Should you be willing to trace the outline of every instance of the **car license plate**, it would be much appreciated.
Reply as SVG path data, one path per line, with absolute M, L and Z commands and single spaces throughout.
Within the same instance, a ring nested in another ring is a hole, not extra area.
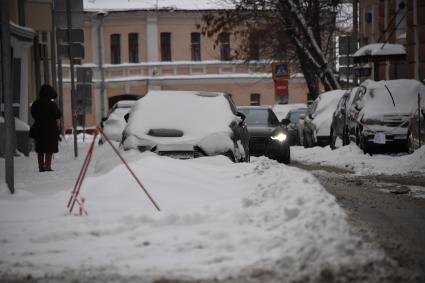
M 373 142 L 377 144 L 385 144 L 386 142 L 386 138 L 385 133 L 380 132 L 376 132 L 378 133 L 375 133 Z

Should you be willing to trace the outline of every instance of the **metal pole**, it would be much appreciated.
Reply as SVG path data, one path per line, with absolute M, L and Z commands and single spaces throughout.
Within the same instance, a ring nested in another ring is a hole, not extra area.
M 420 93 L 418 93 L 418 129 L 419 145 L 419 149 L 421 146 L 421 125 L 420 120 L 421 122 L 421 116 L 420 101 L 421 101 L 420 97 Z
M 358 48 L 358 0 L 353 0 L 353 40 L 355 43 L 355 50 L 353 50 L 353 54 Z M 357 86 L 357 76 L 356 71 L 354 71 L 353 76 L 353 86 Z M 354 66 L 354 61 L 353 64 Z
M 419 58 L 419 47 L 420 47 L 418 23 L 418 9 L 417 0 L 413 0 L 413 19 L 414 39 L 414 78 L 418 80 L 420 80 L 420 76 L 419 67 L 420 63 Z
M 5 168 L 6 182 L 12 195 L 14 192 L 14 156 L 15 146 L 14 142 L 15 132 L 15 122 L 13 113 L 13 109 L 11 75 L 11 54 L 10 37 L 9 14 L 9 0 L 1 0 L 1 47 L 2 69 L 2 81 L 4 102 L 5 124 L 5 138 L 5 149 Z
M 71 55 L 70 35 L 70 29 L 72 28 L 71 17 L 71 5 L 70 0 L 67 0 L 66 3 L 67 20 L 67 24 L 68 28 L 67 27 L 68 50 L 68 54 L 70 66 L 71 82 L 71 102 L 72 124 L 73 128 L 74 146 L 74 158 L 78 157 L 77 132 L 76 127 L 77 122 L 76 109 L 76 102 L 75 85 L 74 70 L 74 66 L 73 61 Z
M 56 62 L 56 27 L 53 4 L 52 5 L 52 30 L 50 35 L 50 39 L 51 61 L 52 86 L 57 90 L 58 89 L 57 80 L 57 74 L 56 67 L 57 69 Z
M 103 29 L 103 21 L 104 15 L 98 15 L 98 21 L 99 19 L 97 31 L 98 39 L 98 61 L 101 80 L 100 83 L 100 119 L 102 119 L 105 115 L 105 77 L 103 65 L 103 58 L 104 54 L 103 49 L 103 35 L 102 37 Z

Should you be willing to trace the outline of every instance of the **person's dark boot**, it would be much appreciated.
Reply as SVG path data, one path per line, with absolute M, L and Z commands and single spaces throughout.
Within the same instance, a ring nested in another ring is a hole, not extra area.
M 51 167 L 52 158 L 52 154 L 45 154 L 45 162 L 44 171 L 53 171 Z
M 39 172 L 44 172 L 45 170 L 44 158 L 44 154 L 40 153 L 37 154 L 37 155 L 39 170 Z

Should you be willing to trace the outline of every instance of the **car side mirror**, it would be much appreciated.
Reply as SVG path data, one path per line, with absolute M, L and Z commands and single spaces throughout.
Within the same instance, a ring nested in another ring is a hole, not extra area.
M 100 124 L 100 125 L 103 129 L 104 126 L 104 123 L 107 119 L 107 117 L 102 117 Z
M 308 118 L 312 120 L 314 119 L 313 115 L 312 114 L 308 114 Z
M 285 125 L 286 126 L 290 124 L 291 123 L 290 119 L 285 118 L 281 120 L 281 124 Z
M 362 107 L 361 106 L 360 101 L 357 101 L 354 106 L 355 109 L 359 111 L 360 111 Z
M 246 117 L 243 113 L 239 112 L 237 112 L 237 116 L 241 118 L 243 122 L 244 120 L 245 122 Z

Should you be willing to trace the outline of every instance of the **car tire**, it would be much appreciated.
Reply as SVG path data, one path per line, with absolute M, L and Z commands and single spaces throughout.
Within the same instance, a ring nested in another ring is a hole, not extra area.
M 284 153 L 278 160 L 278 162 L 286 164 L 289 164 L 290 162 L 290 147 L 288 146 Z
M 407 139 L 407 151 L 410 155 L 411 154 L 415 151 L 415 147 L 413 139 L 413 134 L 412 136 L 411 132 L 408 132 Z
M 335 130 L 331 127 L 330 138 L 330 148 L 333 150 L 337 149 L 336 148 L 336 140 L 337 136 L 336 138 Z
M 304 146 L 305 148 L 309 148 L 312 147 L 312 142 L 310 134 L 308 134 L 308 133 L 304 131 Z
M 343 146 L 348 145 L 350 142 L 350 140 L 348 128 L 345 128 L 343 132 Z

